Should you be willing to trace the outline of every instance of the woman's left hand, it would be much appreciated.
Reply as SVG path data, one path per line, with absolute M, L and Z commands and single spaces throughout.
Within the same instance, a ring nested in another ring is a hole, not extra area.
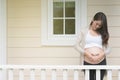
M 94 55 L 94 60 L 95 62 L 99 62 L 105 57 L 105 53 L 103 51 L 101 52 L 97 55 Z

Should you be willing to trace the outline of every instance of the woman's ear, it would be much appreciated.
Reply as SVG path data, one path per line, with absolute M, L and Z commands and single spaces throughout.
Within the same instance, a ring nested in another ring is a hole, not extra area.
M 90 21 L 93 23 L 95 20 Z
M 91 26 L 93 22 L 93 19 L 90 24 Z

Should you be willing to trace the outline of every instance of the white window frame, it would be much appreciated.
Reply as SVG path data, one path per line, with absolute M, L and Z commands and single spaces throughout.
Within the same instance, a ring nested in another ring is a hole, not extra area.
M 75 0 L 76 2 L 76 6 L 75 4 L 76 9 L 75 12 L 76 10 L 75 14 L 76 12 L 75 16 L 76 14 L 75 20 L 76 18 L 76 24 L 75 22 L 76 28 L 75 26 L 76 33 L 73 35 L 55 35 L 51 34 L 52 32 L 52 27 L 49 27 L 53 25 L 52 23 L 52 19 L 54 18 L 50 18 L 53 16 L 51 16 L 53 11 L 51 10 L 53 9 L 52 6 L 53 0 L 41 0 L 41 35 L 42 33 L 41 37 L 41 41 L 43 46 L 45 45 L 46 46 L 73 46 L 75 44 L 75 40 L 76 40 L 78 33 L 79 35 L 80 29 L 80 28 L 86 26 L 87 24 L 87 0 Z

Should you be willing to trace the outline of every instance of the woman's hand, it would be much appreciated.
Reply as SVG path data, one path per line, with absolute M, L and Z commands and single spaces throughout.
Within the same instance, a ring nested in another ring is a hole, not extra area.
M 100 62 L 105 56 L 105 54 L 102 50 L 98 55 L 94 56 L 94 61 L 96 62 Z
M 91 53 L 87 50 L 86 49 L 84 54 L 90 61 L 94 62 L 94 57 L 92 53 Z

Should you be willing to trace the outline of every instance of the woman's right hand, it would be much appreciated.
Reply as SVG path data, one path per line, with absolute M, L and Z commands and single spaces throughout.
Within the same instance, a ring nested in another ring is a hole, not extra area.
M 85 50 L 84 56 L 88 58 L 90 61 L 94 62 L 94 58 L 93 54 L 92 54 L 87 50 Z

